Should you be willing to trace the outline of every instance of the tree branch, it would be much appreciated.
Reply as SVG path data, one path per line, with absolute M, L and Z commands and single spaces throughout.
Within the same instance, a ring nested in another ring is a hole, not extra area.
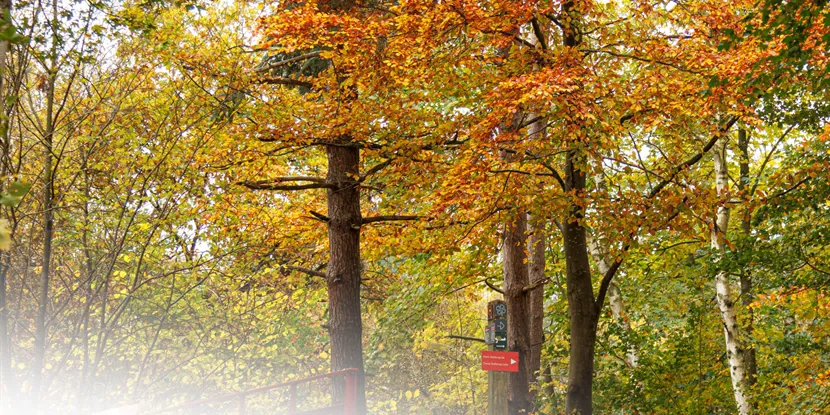
M 361 224 L 367 224 L 376 222 L 391 221 L 414 221 L 419 220 L 423 218 L 422 216 L 414 216 L 392 215 L 383 215 L 377 216 L 367 217 L 363 218 Z
M 485 343 L 485 339 L 470 337 L 465 336 L 447 335 L 449 336 L 445 336 L 445 338 L 452 339 L 464 340 L 469 341 L 473 341 L 478 342 Z
M 499 169 L 495 170 L 490 170 L 489 173 L 513 173 L 532 176 L 538 176 L 555 177 L 555 175 L 550 173 L 540 173 L 528 172 L 516 169 Z
M 676 178 L 679 173 L 697 163 L 717 142 L 721 138 L 722 138 L 731 127 L 739 118 L 733 115 L 720 130 L 717 134 L 714 134 L 711 138 L 698 153 L 673 168 L 670 176 L 662 181 L 650 191 L 647 197 L 649 199 L 654 197 Z
M 802 185 L 807 182 L 812 178 L 810 177 L 809 176 L 799 181 L 788 189 L 775 194 L 767 198 L 767 200 L 769 200 L 777 198 L 785 195 L 795 190 Z
M 296 266 L 286 265 L 281 266 L 281 268 L 288 270 L 298 271 L 309 275 L 317 277 L 326 278 L 326 274 L 322 272 L 316 271 L 312 269 Z
M 252 190 L 261 190 L 284 191 L 294 191 L 311 189 L 334 188 L 336 187 L 334 185 L 320 184 L 290 185 L 263 184 L 251 183 L 243 183 L 245 182 L 239 184 L 241 184 L 248 188 Z
M 379 163 L 372 167 L 366 170 L 360 177 L 359 182 L 363 182 L 370 176 L 378 172 L 384 168 L 391 164 L 392 160 L 391 158 Z
M 305 60 L 316 57 L 320 56 L 320 51 L 314 51 L 281 61 L 259 68 L 255 68 L 255 72 L 260 73 L 269 71 L 273 69 L 277 68 L 293 63 Z
M 560 174 L 559 174 L 557 170 L 548 164 L 543 162 L 542 165 L 550 171 L 552 176 L 556 179 L 560 186 L 563 191 L 567 191 L 566 185 Z
M 548 50 L 547 44 L 537 19 L 535 16 L 531 19 L 531 23 L 533 30 L 534 34 L 543 50 Z
M 312 210 L 309 210 L 309 213 L 316 219 L 321 221 L 325 223 L 327 223 L 331 220 L 328 217 Z
M 604 53 L 613 56 L 621 58 L 625 58 L 634 60 L 646 63 L 654 63 L 670 67 L 678 70 L 684 72 L 695 74 L 699 74 L 701 72 L 689 69 L 673 63 L 655 59 L 649 58 L 645 58 L 633 55 L 615 52 L 607 50 L 585 49 L 581 51 L 586 54 L 595 53 Z
M 794 125 L 788 127 L 778 139 L 769 152 L 766 156 L 760 167 L 752 187 L 749 193 L 748 192 L 749 198 L 753 196 L 756 190 L 766 166 L 774 153 L 776 151 L 777 147 L 794 128 Z
M 314 85 L 310 82 L 281 77 L 273 77 L 269 78 L 262 78 L 257 81 L 261 84 L 277 85 L 298 86 L 312 88 Z
M 549 281 L 549 278 L 545 278 L 522 288 L 523 293 L 526 293 L 534 290 L 543 286 Z
M 489 282 L 489 279 L 484 279 L 483 281 L 488 287 L 494 291 L 501 293 L 503 295 L 504 295 L 504 291 L 503 290 L 496 287 Z
M 601 310 L 609 287 L 612 280 L 622 263 L 622 258 L 613 262 L 603 277 L 600 286 L 595 303 L 596 315 L 598 319 Z M 626 244 L 623 248 L 623 252 L 625 252 L 629 249 L 630 245 Z

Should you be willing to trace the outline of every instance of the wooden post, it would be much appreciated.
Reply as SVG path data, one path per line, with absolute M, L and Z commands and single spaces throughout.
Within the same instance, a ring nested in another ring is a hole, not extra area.
M 508 415 L 508 383 L 509 373 L 496 371 L 488 371 L 488 415 Z
M 508 415 L 509 379 L 509 372 L 491 371 L 488 371 L 488 415 Z M 499 330 L 497 335 L 496 326 L 496 320 L 500 320 L 505 321 L 507 317 L 506 310 L 506 304 L 500 300 L 488 302 L 488 335 L 486 341 L 488 345 L 488 350 L 503 350 L 506 343 L 506 334 Z M 503 325 L 505 330 L 507 325 Z

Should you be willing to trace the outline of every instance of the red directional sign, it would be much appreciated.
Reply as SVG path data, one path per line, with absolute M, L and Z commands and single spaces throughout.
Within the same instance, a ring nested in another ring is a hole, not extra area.
M 518 364 L 519 358 L 519 352 L 487 351 L 482 351 L 482 360 L 481 365 L 483 370 L 488 371 L 519 372 L 519 368 Z

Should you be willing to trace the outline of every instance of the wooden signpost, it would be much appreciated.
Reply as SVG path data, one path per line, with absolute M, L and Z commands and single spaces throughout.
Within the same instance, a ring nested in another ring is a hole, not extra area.
M 518 372 L 519 368 L 518 362 L 519 356 L 518 352 L 482 351 L 482 360 L 481 364 L 483 370 L 488 371 L 513 372 Z
M 505 351 L 507 347 L 507 307 L 505 302 L 501 300 L 496 300 L 488 303 L 488 324 L 485 330 L 485 342 L 488 346 L 488 350 L 482 352 L 482 369 L 488 371 L 488 415 L 508 415 L 508 373 L 518 371 L 518 353 Z

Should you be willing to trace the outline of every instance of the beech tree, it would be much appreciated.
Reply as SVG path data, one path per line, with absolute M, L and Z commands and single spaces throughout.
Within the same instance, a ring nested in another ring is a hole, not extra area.
M 21 3 L 8 15 L 19 31 L 0 30 L 2 73 L 2 212 L 9 226 L 0 259 L 0 409 L 13 408 L 24 397 L 38 396 L 41 410 L 87 412 L 139 401 L 152 410 L 350 367 L 361 369 L 360 412 L 484 413 L 486 377 L 480 367 L 485 303 L 503 294 L 509 305 L 509 348 L 520 353 L 521 371 L 510 375 L 510 413 L 594 413 L 610 408 L 625 413 L 766 413 L 821 411 L 827 399 L 828 253 L 826 88 L 826 6 L 815 2 L 767 3 L 534 1 L 225 2 Z M 287 403 L 271 396 L 247 400 L 248 408 L 273 412 Z M 330 405 L 328 390 L 315 384 L 304 403 Z M 335 399 L 343 399 L 342 383 L 334 388 Z

